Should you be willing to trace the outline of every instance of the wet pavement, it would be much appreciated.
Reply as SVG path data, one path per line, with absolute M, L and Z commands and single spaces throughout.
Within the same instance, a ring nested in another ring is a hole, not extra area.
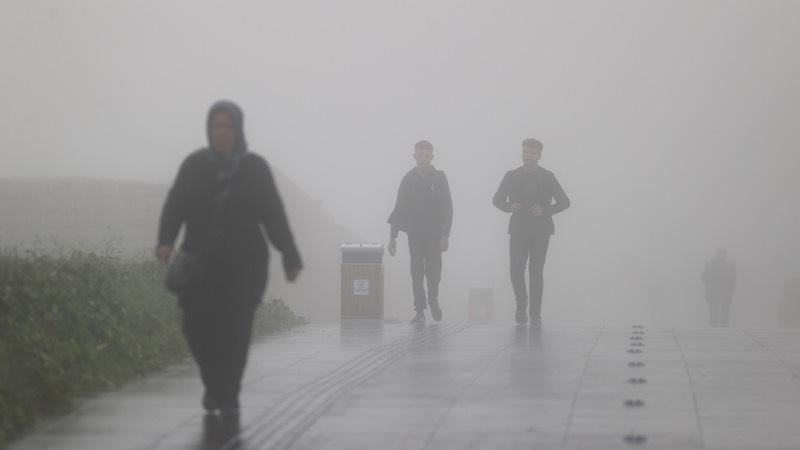
M 456 323 L 429 324 L 421 327 L 395 324 L 357 323 L 338 326 L 310 326 L 262 339 L 252 349 L 242 396 L 242 420 L 238 428 L 204 416 L 200 406 L 201 386 L 193 364 L 180 364 L 117 391 L 82 400 L 74 413 L 44 423 L 9 447 L 14 450 L 47 449 L 432 449 L 800 449 L 800 331 L 754 331 L 734 329 L 668 330 L 639 327 L 615 328 L 520 327 L 512 325 L 479 326 Z

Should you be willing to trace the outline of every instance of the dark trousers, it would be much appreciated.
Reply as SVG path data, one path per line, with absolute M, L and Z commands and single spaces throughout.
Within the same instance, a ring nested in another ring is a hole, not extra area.
M 184 295 L 178 297 L 183 313 L 183 331 L 192 354 L 198 366 L 205 389 L 205 394 L 224 410 L 238 408 L 241 385 L 251 340 L 254 315 L 266 288 L 269 260 L 266 254 L 255 253 L 234 258 L 228 254 L 207 254 L 203 260 L 203 277 Z
M 710 309 L 709 322 L 711 327 L 727 327 L 729 323 L 731 300 L 730 298 L 714 298 L 712 299 L 707 299 Z
M 541 318 L 541 307 L 543 288 L 543 271 L 550 238 L 549 231 L 541 229 L 526 229 L 512 232 L 510 236 L 510 276 L 518 308 L 525 308 L 530 300 L 530 318 Z M 529 285 L 531 291 L 527 292 L 524 273 L 526 265 L 528 265 Z
M 440 245 L 441 235 L 408 235 L 410 258 L 410 268 L 412 280 L 415 310 L 420 311 L 426 308 L 428 301 L 434 301 L 438 299 L 438 291 L 442 269 L 442 254 Z M 427 279 L 427 296 L 424 286 L 424 278 Z
M 186 337 L 192 354 L 198 366 L 207 395 L 215 400 L 223 408 L 238 408 L 242 377 L 246 364 L 251 338 L 254 315 L 258 302 L 222 303 L 203 302 L 199 304 L 183 304 L 183 330 Z

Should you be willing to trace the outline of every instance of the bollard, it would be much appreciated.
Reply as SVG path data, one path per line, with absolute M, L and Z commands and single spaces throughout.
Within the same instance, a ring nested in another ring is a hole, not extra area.
M 469 323 L 476 324 L 488 324 L 492 322 L 493 318 L 493 290 L 489 288 L 470 288 L 468 294 L 469 313 L 468 317 Z

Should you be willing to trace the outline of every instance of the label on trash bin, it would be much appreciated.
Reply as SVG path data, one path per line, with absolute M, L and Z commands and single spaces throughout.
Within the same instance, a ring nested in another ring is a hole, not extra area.
M 353 282 L 353 296 L 369 296 L 369 279 L 354 279 Z

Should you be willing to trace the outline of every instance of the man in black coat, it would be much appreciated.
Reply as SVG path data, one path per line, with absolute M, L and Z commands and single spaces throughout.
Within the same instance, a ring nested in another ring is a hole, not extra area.
M 399 230 L 407 233 L 411 261 L 410 265 L 416 314 L 410 323 L 417 324 L 424 323 L 426 304 L 430 306 L 432 317 L 438 322 L 443 318 L 438 299 L 438 291 L 442 269 L 442 253 L 448 249 L 453 213 L 452 199 L 447 179 L 443 171 L 437 170 L 431 163 L 433 159 L 433 145 L 427 141 L 419 141 L 414 148 L 415 167 L 404 176 L 399 187 L 395 206 L 387 222 L 392 226 L 388 250 L 393 257 L 396 253 L 396 240 Z M 427 279 L 427 294 L 423 285 L 423 278 Z
M 527 306 L 530 299 L 530 318 L 532 324 L 541 325 L 541 307 L 543 288 L 543 271 L 550 238 L 554 231 L 554 224 L 552 216 L 570 207 L 570 201 L 552 172 L 538 165 L 543 146 L 541 142 L 530 137 L 522 142 L 522 154 L 523 166 L 506 173 L 493 199 L 494 206 L 505 212 L 511 213 L 508 232 L 509 232 L 510 276 L 516 299 L 517 307 L 515 317 L 518 324 L 525 324 L 528 320 Z M 526 288 L 524 274 L 526 264 L 529 264 L 529 277 L 530 293 Z

